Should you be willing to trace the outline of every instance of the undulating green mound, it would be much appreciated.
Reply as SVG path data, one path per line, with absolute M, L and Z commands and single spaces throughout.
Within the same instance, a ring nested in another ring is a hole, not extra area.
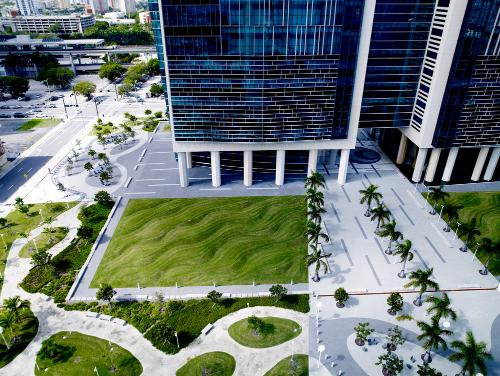
M 209 352 L 191 359 L 182 367 L 176 372 L 176 376 L 198 376 L 202 375 L 219 376 L 229 376 L 233 375 L 236 365 L 234 357 L 229 354 L 222 352 Z
M 308 364 L 309 356 L 302 354 L 298 354 L 293 356 L 290 356 L 283 359 L 267 372 L 266 372 L 264 376 L 283 376 L 287 375 L 300 376 L 308 376 Z

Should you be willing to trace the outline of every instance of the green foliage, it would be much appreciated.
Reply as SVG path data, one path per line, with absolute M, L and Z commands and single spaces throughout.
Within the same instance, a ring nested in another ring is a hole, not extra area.
M 401 330 L 398 326 L 394 326 L 388 330 L 387 340 L 389 344 L 396 345 L 394 346 L 402 345 L 406 342 L 405 338 L 404 338 Z
M 102 284 L 96 293 L 96 299 L 106 301 L 111 304 L 111 301 L 116 293 L 110 284 Z
M 393 314 L 398 312 L 402 310 L 403 308 L 404 303 L 403 298 L 401 294 L 397 292 L 393 292 L 388 296 L 387 301 L 387 303 L 390 308 L 390 309 Z
M 9 94 L 13 97 L 19 97 L 24 95 L 29 89 L 29 81 L 25 78 L 14 76 L 4 76 L 0 78 L 0 96 L 4 96 L 4 94 Z
M 111 197 L 111 196 L 107 191 L 103 190 L 97 192 L 94 196 L 94 201 L 100 205 L 104 206 L 102 207 L 112 208 L 114 204 L 114 202 Z
M 283 286 L 278 284 L 279 285 L 272 285 L 270 289 L 269 288 L 270 294 L 271 296 L 276 298 L 277 301 L 283 299 L 287 294 L 288 290 Z
M 161 85 L 157 83 L 153 83 L 150 87 L 150 93 L 152 97 L 157 97 L 163 94 L 164 93 L 162 85 Z
M 116 25 L 110 26 L 107 22 L 97 21 L 93 26 L 86 29 L 83 34 L 79 33 L 72 34 L 71 37 L 78 39 L 79 38 L 102 38 L 108 43 L 115 43 L 119 45 L 149 45 L 153 44 L 153 37 L 151 32 L 145 29 L 144 25 L 139 24 L 129 25 Z
M 160 111 L 158 111 L 154 113 L 154 117 L 158 119 L 161 119 L 163 117 L 163 113 Z
M 128 68 L 126 73 L 124 82 L 127 84 L 133 85 L 138 82 L 142 80 L 145 74 L 147 74 L 148 70 L 146 63 L 138 63 Z
M 374 329 L 370 328 L 370 326 L 369 322 L 364 322 L 366 323 L 358 323 L 358 324 L 354 329 L 356 333 L 356 339 L 363 341 L 363 342 L 367 340 L 368 336 L 372 334 L 374 331 Z
M 222 293 L 219 292 L 215 290 L 211 290 L 207 295 L 207 298 L 213 302 L 217 304 L 222 302 Z
M 160 320 L 153 324 L 151 328 L 147 332 L 144 336 L 160 350 L 166 353 L 170 354 L 175 353 L 178 351 L 176 339 L 174 335 L 175 331 L 170 325 L 169 320 Z
M 48 253 L 46 249 L 42 249 L 32 255 L 31 257 L 31 261 L 34 266 L 34 267 L 38 267 L 50 264 L 52 256 Z
M 74 93 L 79 94 L 86 97 L 89 101 L 92 97 L 92 95 L 96 90 L 96 86 L 94 83 L 86 81 L 80 81 L 74 85 L 72 89 Z
M 133 85 L 128 83 L 121 84 L 123 85 L 118 86 L 117 91 L 118 91 L 118 95 L 122 96 L 128 93 L 133 90 Z
M 99 72 L 99 76 L 101 79 L 104 78 L 108 79 L 110 81 L 114 81 L 120 77 L 124 71 L 125 69 L 119 63 L 111 62 L 107 62 L 100 67 Z
M 416 367 L 418 367 L 417 374 L 419 376 L 443 376 L 443 374 L 435 369 L 429 366 L 429 364 L 425 364 L 421 365 L 420 364 Z
M 60 88 L 64 88 L 68 86 L 71 81 L 74 77 L 74 73 L 70 69 L 66 68 L 58 67 L 49 67 L 41 70 L 37 78 L 40 81 L 44 81 L 49 85 L 59 86 Z
M 264 320 L 253 315 L 247 318 L 248 326 L 251 330 L 257 332 L 258 334 L 262 334 L 264 330 L 265 324 Z
M 392 376 L 398 375 L 403 369 L 404 365 L 403 361 L 398 356 L 393 353 L 385 353 L 378 357 L 378 361 L 374 364 L 381 365 L 383 369 L 386 369 L 387 375 Z
M 348 300 L 349 296 L 347 292 L 344 288 L 340 287 L 336 289 L 334 293 L 334 298 L 338 303 L 342 305 Z
M 62 345 L 53 341 L 50 337 L 42 342 L 42 346 L 36 355 L 42 359 L 50 359 L 53 363 L 61 362 L 65 361 L 70 358 L 73 353 L 74 353 L 75 349 L 71 347 Z
M 189 359 L 186 364 L 176 371 L 176 376 L 195 376 L 206 375 L 229 376 L 233 375 L 236 365 L 234 357 L 224 352 L 209 352 Z
M 160 73 L 160 69 L 159 60 L 156 58 L 151 58 L 147 63 L 147 70 L 149 75 L 152 76 L 159 75 Z
M 48 27 L 47 32 L 50 33 L 58 34 L 61 30 L 61 24 L 57 22 Z
M 125 320 L 143 333 L 159 322 L 163 322 L 164 327 L 172 328 L 177 331 L 181 350 L 188 345 L 201 334 L 201 330 L 208 324 L 214 322 L 231 313 L 247 307 L 263 306 L 275 306 L 305 313 L 309 312 L 309 295 L 290 295 L 277 303 L 274 298 L 268 297 L 232 299 L 225 299 L 222 304 L 213 305 L 212 301 L 207 299 L 199 300 L 189 300 L 185 302 L 170 301 L 165 312 L 160 313 L 155 302 L 117 302 L 111 307 L 106 305 L 98 306 L 95 302 L 86 304 L 87 303 L 68 304 L 63 307 L 67 310 L 88 310 L 108 314 Z M 157 336 L 152 334 L 147 337 L 154 346 L 170 354 L 178 352 L 175 340 L 166 341 L 164 336 Z

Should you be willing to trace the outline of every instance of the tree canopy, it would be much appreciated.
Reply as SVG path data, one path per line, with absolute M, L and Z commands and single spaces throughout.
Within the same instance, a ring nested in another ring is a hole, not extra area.
M 37 79 L 40 81 L 46 81 L 48 85 L 53 85 L 58 86 L 62 88 L 67 87 L 71 81 L 74 77 L 74 73 L 70 69 L 66 68 L 58 67 L 48 67 L 50 68 L 45 68 L 41 70 L 39 74 Z
M 89 101 L 92 97 L 92 95 L 96 90 L 96 86 L 94 83 L 87 81 L 80 81 L 73 86 L 73 92 L 80 95 L 85 96 Z
M 156 97 L 157 97 L 163 94 L 163 87 L 159 84 L 157 83 L 153 83 L 150 88 L 150 92 L 151 96 Z
M 118 63 L 114 62 L 107 62 L 100 67 L 99 73 L 99 77 L 102 78 L 106 78 L 111 81 L 113 81 L 117 79 L 121 76 L 125 69 Z
M 160 69 L 159 60 L 156 58 L 152 58 L 154 59 L 150 59 L 147 63 L 148 74 L 151 75 L 159 75 L 160 73 Z
M 24 95 L 28 91 L 29 87 L 29 81 L 25 78 L 14 76 L 5 76 L 0 78 L 0 97 L 8 93 L 14 97 L 18 97 Z

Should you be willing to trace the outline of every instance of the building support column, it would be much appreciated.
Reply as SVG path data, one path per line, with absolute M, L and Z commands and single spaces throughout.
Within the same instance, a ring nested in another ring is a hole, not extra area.
M 500 155 L 500 147 L 496 147 L 492 152 L 491 156 L 484 175 L 484 180 L 487 181 L 491 181 L 498 162 Z
M 489 150 L 489 147 L 482 147 L 479 152 L 479 153 L 471 178 L 472 181 L 479 181 Z
M 432 182 L 434 179 L 437 166 L 439 161 L 441 151 L 442 150 L 438 148 L 434 148 L 433 150 L 432 148 L 430 159 L 427 168 L 425 176 L 425 181 L 428 182 Z
M 452 173 L 457 156 L 459 148 L 455 147 L 450 149 L 449 153 L 445 167 L 442 178 L 442 181 L 446 182 L 450 181 Z
M 186 158 L 187 164 L 187 168 L 192 168 L 192 153 L 190 152 L 186 152 Z
M 253 152 L 251 151 L 244 151 L 244 185 L 248 187 L 252 186 L 253 174 Z
M 310 176 L 317 170 L 318 150 L 316 149 L 312 149 L 310 150 L 309 151 L 308 166 L 308 170 L 307 175 Z
M 429 149 L 423 148 L 419 148 L 412 177 L 412 181 L 415 182 L 420 182 L 428 150 Z
M 221 185 L 221 181 L 220 160 L 220 152 L 218 151 L 212 151 L 211 154 L 211 166 L 212 180 L 212 184 L 214 187 L 218 187 Z
M 408 142 L 408 138 L 403 134 L 401 134 L 401 137 L 398 152 L 396 160 L 396 164 L 400 165 L 401 164 L 404 162 L 406 154 Z
M 180 185 L 182 187 L 186 187 L 189 185 L 188 178 L 187 164 L 186 157 L 186 153 L 184 152 L 178 152 L 177 155 L 179 173 Z
M 76 76 L 76 68 L 74 64 L 74 61 L 73 56 L 70 52 L 69 56 L 70 60 L 71 69 L 75 76 Z
M 276 153 L 276 171 L 275 184 L 281 187 L 284 183 L 285 163 L 285 150 L 277 150 Z
M 338 180 L 338 184 L 342 186 L 346 183 L 346 178 L 348 166 L 349 159 L 350 149 L 342 149 L 341 152 L 339 165 Z

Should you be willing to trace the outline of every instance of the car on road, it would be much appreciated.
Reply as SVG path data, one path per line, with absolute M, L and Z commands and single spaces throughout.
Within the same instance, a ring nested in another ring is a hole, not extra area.
M 20 109 L 23 107 L 19 105 L 14 105 L 9 107 L 12 109 Z
M 9 114 L 0 114 L 0 118 L 9 118 L 12 116 Z
M 51 108 L 55 108 L 58 107 L 54 104 L 50 104 L 48 105 L 47 106 L 47 107 Z
M 13 114 L 13 117 L 16 118 L 25 118 L 29 116 L 25 113 L 17 112 Z
M 1 107 L 0 105 L 0 109 L 8 109 L 11 107 L 8 105 L 2 105 Z
M 59 99 L 65 97 L 62 95 L 56 95 L 52 96 L 48 99 L 51 101 L 55 101 Z
M 43 96 L 40 94 L 39 94 L 35 95 L 36 100 L 37 99 L 39 99 Z
M 40 113 L 43 111 L 40 109 L 33 109 L 32 112 L 36 113 Z

